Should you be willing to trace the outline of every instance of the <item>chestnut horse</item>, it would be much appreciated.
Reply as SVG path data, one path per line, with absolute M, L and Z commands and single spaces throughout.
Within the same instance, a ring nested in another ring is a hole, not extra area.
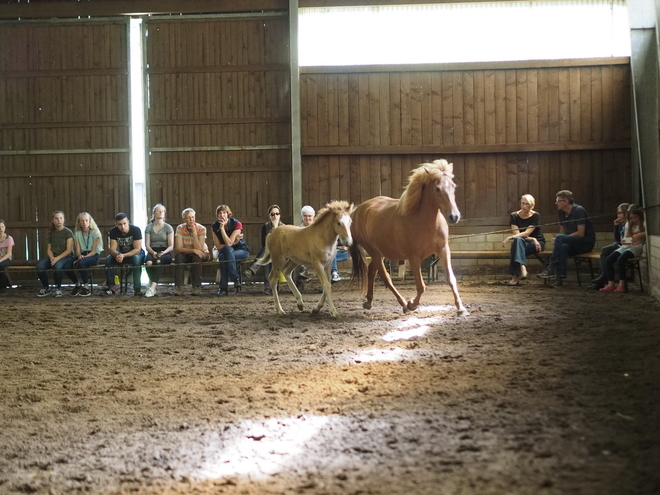
M 296 298 L 298 309 L 303 310 L 302 296 L 292 279 L 292 272 L 295 267 L 301 264 L 314 267 L 323 286 L 323 294 L 319 302 L 312 312 L 317 314 L 327 300 L 331 315 L 337 317 L 338 313 L 332 301 L 330 275 L 330 268 L 336 253 L 338 237 L 347 247 L 352 244 L 350 215 L 353 206 L 344 201 L 334 201 L 319 211 L 313 223 L 306 227 L 282 225 L 267 235 L 264 255 L 256 262 L 262 266 L 272 261 L 272 268 L 269 278 L 271 285 L 276 309 L 279 314 L 285 314 L 279 301 L 278 286 L 279 274 L 282 273 Z
M 445 215 L 452 224 L 457 223 L 461 216 L 455 201 L 455 184 L 453 180 L 453 165 L 443 159 L 421 165 L 410 174 L 408 185 L 399 199 L 381 196 L 370 199 L 359 205 L 351 215 L 353 220 L 352 227 L 353 243 L 350 249 L 353 265 L 351 280 L 358 283 L 363 290 L 367 286 L 364 308 L 371 309 L 372 305 L 375 278 L 377 270 L 387 287 L 392 291 L 405 312 L 416 310 L 425 289 L 421 268 L 422 260 L 435 253 L 443 262 L 446 278 L 453 293 L 458 316 L 469 315 L 459 296 L 455 276 L 452 270 L 450 250 L 448 244 L 448 225 Z M 416 284 L 417 294 L 415 298 L 407 302 L 395 288 L 383 262 L 384 258 L 391 260 L 409 260 Z M 368 280 L 365 281 L 365 261 L 360 246 L 372 257 L 368 267 Z

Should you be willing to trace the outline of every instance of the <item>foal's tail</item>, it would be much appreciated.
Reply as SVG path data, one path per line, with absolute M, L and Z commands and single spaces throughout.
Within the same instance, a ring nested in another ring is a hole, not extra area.
M 352 269 L 349 286 L 350 287 L 357 285 L 360 290 L 364 292 L 366 285 L 366 265 L 362 250 L 360 248 L 354 236 L 353 238 L 353 242 L 349 248 L 350 255 L 352 260 Z
M 268 248 L 268 244 L 265 245 L 263 255 L 255 261 L 255 264 L 260 265 L 258 266 L 266 265 L 271 262 L 271 256 Z

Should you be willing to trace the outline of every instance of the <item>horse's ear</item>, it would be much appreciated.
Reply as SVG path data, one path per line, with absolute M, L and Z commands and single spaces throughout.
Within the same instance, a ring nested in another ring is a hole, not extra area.
M 351 203 L 348 210 L 349 210 L 349 213 L 352 213 L 355 209 L 354 203 Z
M 430 172 L 427 167 L 423 167 L 426 173 L 429 174 L 430 174 Z

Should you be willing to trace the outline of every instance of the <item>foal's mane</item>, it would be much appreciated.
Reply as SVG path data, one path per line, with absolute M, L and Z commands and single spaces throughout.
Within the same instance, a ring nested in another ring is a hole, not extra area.
M 334 216 L 345 212 L 345 213 L 349 214 L 351 209 L 351 205 L 346 201 L 332 201 L 319 211 L 315 218 L 314 223 L 320 223 L 325 220 L 326 217 L 332 215 Z
M 436 181 L 441 179 L 444 174 L 453 180 L 453 164 L 449 164 L 445 159 L 440 159 L 430 163 L 423 163 L 411 172 L 406 188 L 400 197 L 397 209 L 400 214 L 405 216 L 412 214 L 416 211 L 420 204 L 425 186 Z

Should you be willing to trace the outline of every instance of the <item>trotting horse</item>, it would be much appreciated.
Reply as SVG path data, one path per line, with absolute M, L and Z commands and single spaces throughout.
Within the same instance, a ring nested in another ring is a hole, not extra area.
M 263 256 L 258 260 L 258 264 L 263 265 L 272 262 L 272 269 L 269 277 L 272 289 L 276 309 L 279 314 L 285 314 L 280 303 L 277 284 L 280 272 L 283 274 L 296 299 L 299 310 L 303 311 L 303 302 L 301 294 L 292 279 L 292 270 L 299 265 L 313 266 L 323 287 L 323 295 L 311 313 L 318 313 L 327 299 L 331 315 L 336 318 L 339 314 L 332 301 L 330 275 L 331 263 L 336 254 L 336 248 L 339 237 L 346 246 L 352 245 L 350 212 L 354 206 L 344 201 L 333 201 L 318 213 L 313 223 L 306 227 L 283 225 L 272 231 L 266 238 L 266 246 Z
M 455 200 L 455 184 L 453 180 L 453 165 L 443 159 L 421 165 L 411 172 L 407 186 L 399 200 L 383 196 L 372 198 L 359 205 L 351 215 L 353 222 L 351 229 L 354 241 L 350 249 L 353 265 L 351 280 L 358 283 L 363 291 L 365 287 L 365 260 L 359 247 L 362 246 L 371 258 L 368 268 L 366 299 L 363 305 L 364 309 L 371 309 L 372 305 L 375 277 L 377 270 L 386 285 L 393 293 L 405 312 L 416 310 L 425 289 L 420 263 L 434 252 L 443 262 L 446 278 L 453 293 L 458 316 L 469 315 L 459 296 L 455 276 L 452 269 L 450 250 L 448 246 L 448 225 L 445 215 L 453 225 L 461 219 Z M 416 284 L 417 294 L 413 300 L 406 301 L 394 286 L 383 262 L 384 258 L 391 260 L 409 260 Z

